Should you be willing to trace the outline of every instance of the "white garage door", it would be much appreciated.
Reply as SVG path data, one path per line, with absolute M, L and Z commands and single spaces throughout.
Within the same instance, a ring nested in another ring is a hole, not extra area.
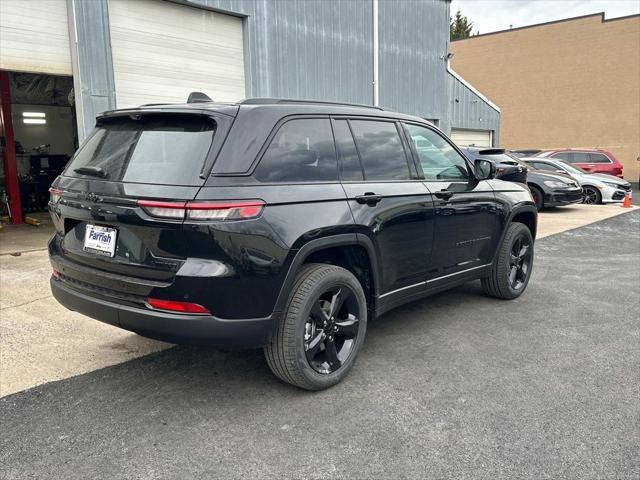
M 456 145 L 461 146 L 467 146 L 490 147 L 492 146 L 492 136 L 491 131 L 481 130 L 452 129 L 451 138 Z
M 0 69 L 40 73 L 67 75 L 72 75 L 66 0 L 40 0 L 36 2 L 21 0 L 0 0 Z
M 184 103 L 190 92 L 197 91 L 204 92 L 216 101 L 236 101 L 245 97 L 245 88 L 242 19 L 232 16 L 160 0 L 109 0 L 109 16 L 117 108 L 137 106 L 149 103 Z

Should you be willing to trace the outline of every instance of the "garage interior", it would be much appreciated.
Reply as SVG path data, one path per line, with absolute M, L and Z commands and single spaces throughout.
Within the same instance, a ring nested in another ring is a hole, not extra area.
M 3 187 L 2 215 L 5 222 L 18 223 L 25 215 L 40 212 L 46 212 L 49 195 L 48 189 L 52 182 L 62 171 L 67 162 L 77 148 L 78 144 L 74 103 L 73 80 L 71 76 L 64 76 L 3 71 L 0 80 L 2 87 L 3 132 L 2 169 L 0 173 Z M 16 179 L 19 193 L 15 192 Z M 14 148 L 7 148 L 11 142 Z M 3 124 L 10 121 L 11 125 Z

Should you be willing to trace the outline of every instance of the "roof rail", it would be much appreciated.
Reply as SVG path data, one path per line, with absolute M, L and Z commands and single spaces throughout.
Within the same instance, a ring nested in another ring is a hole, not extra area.
M 279 104 L 303 104 L 326 105 L 347 106 L 373 109 L 380 110 L 384 110 L 382 107 L 362 104 L 341 102 L 337 102 L 316 100 L 294 99 L 268 98 L 267 97 L 259 97 L 255 98 L 248 98 L 238 103 L 242 105 L 256 105 Z

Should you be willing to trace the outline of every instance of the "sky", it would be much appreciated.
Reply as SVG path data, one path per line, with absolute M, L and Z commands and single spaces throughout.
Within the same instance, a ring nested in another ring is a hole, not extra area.
M 451 7 L 451 13 L 453 17 L 458 9 L 474 24 L 472 32 L 474 35 L 478 31 L 482 34 L 502 30 L 540 23 L 601 12 L 605 12 L 606 19 L 640 13 L 640 0 L 452 0 Z

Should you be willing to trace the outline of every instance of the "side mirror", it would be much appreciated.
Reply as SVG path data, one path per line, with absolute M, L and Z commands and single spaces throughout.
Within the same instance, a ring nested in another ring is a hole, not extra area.
M 495 178 L 496 174 L 496 166 L 494 162 L 489 160 L 483 159 L 476 159 L 474 163 L 474 170 L 475 176 L 477 180 L 486 180 Z

